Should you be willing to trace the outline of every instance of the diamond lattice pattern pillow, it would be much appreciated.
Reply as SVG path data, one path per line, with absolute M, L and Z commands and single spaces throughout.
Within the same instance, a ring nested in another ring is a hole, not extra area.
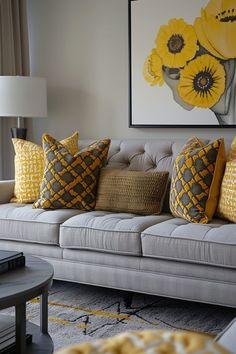
M 96 201 L 96 191 L 100 170 L 104 165 L 106 161 L 110 143 L 109 139 L 100 140 L 92 144 L 86 149 L 73 156 L 64 146 L 49 135 L 45 134 L 43 137 L 43 143 L 45 154 L 45 170 L 41 188 L 41 192 L 39 200 L 34 204 L 34 208 L 56 209 L 61 208 L 77 208 L 77 209 L 89 211 L 94 209 Z
M 220 191 L 220 187 L 224 171 L 226 159 L 225 155 L 224 140 L 222 139 L 218 139 L 206 145 L 195 137 L 190 139 L 184 147 L 181 153 L 178 155 L 174 164 L 171 184 L 170 199 L 170 207 L 171 211 L 174 216 L 183 218 L 190 222 L 199 223 L 206 223 L 211 220 L 216 210 Z
M 40 193 L 40 186 L 42 181 L 44 170 L 45 165 L 44 160 L 44 152 L 42 147 L 32 142 L 20 139 L 13 138 L 12 140 L 15 152 L 15 185 L 14 196 L 11 201 L 17 203 L 32 203 L 36 201 L 39 197 Z M 61 144 L 65 146 L 69 150 L 72 155 L 76 154 L 78 151 L 78 132 L 75 132 L 74 134 L 65 139 L 61 141 Z

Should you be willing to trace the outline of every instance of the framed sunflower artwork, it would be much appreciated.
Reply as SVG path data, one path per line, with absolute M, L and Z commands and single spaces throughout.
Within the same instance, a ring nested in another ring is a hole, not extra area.
M 236 127 L 236 0 L 129 0 L 129 33 L 130 55 L 130 127 Z

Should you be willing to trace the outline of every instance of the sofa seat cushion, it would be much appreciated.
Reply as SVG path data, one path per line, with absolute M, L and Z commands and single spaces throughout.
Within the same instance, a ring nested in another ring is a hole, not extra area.
M 51 211 L 40 209 L 32 209 L 32 204 L 21 204 L 10 203 L 6 204 L 0 204 L 0 239 L 5 239 L 38 243 L 45 244 L 59 244 L 59 225 L 69 218 L 82 212 L 78 210 L 57 210 Z
M 188 261 L 194 263 L 202 263 L 226 267 L 236 268 L 236 224 L 231 224 L 219 219 L 214 219 L 210 224 L 194 224 L 178 218 L 174 218 L 152 226 L 143 231 L 141 237 L 143 255 L 147 257 L 163 258 L 173 260 Z
M 60 226 L 60 246 L 64 248 L 79 249 L 87 249 L 114 253 L 134 255 L 139 255 L 142 253 L 141 248 L 141 240 L 140 236 L 142 231 L 151 226 L 167 220 L 172 217 L 170 214 L 155 215 L 149 216 L 138 216 L 134 214 L 122 213 L 113 213 L 105 211 L 95 211 L 75 216 L 69 219 Z

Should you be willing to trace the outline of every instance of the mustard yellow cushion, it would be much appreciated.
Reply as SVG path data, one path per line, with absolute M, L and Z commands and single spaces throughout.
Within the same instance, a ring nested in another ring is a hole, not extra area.
M 42 147 L 32 142 L 20 139 L 13 138 L 12 141 L 14 146 L 15 152 L 15 187 L 14 196 L 10 202 L 23 203 L 32 203 L 39 198 L 40 190 L 40 186 L 42 179 L 45 165 L 44 160 L 44 153 Z M 69 150 L 72 155 L 76 154 L 78 151 L 78 132 L 75 132 L 73 135 L 61 141 L 61 143 Z
M 229 354 L 229 352 L 214 341 L 210 336 L 202 334 L 180 331 L 176 331 L 174 332 L 162 330 L 156 331 L 147 330 L 145 331 L 140 331 L 128 332 L 106 339 L 98 340 L 88 343 L 84 343 L 72 346 L 66 349 L 57 352 L 57 354 L 125 354 L 181 354 Z
M 228 159 L 229 161 L 232 160 L 236 159 L 236 136 L 235 136 L 232 141 L 230 150 Z
M 169 172 L 154 172 L 132 171 L 113 170 L 105 168 L 101 170 L 98 187 L 96 206 L 96 210 L 104 210 L 118 212 L 124 212 L 144 215 L 157 214 L 161 213 L 166 190 L 168 181 Z
M 98 141 L 92 144 L 86 149 L 73 156 L 64 146 L 49 135 L 45 134 L 43 137 L 43 144 L 45 155 L 45 169 L 41 189 L 40 197 L 38 201 L 34 203 L 34 208 L 56 209 L 61 208 L 77 208 L 77 209 L 89 211 L 94 209 L 96 200 L 96 191 L 100 170 L 105 164 L 110 144 L 110 140 L 106 139 Z
M 220 197 L 218 206 L 218 210 L 217 212 L 219 216 L 223 218 L 231 221 L 235 223 L 236 223 L 236 159 L 227 162 L 225 171 L 224 176 L 222 182 L 220 193 Z
M 190 222 L 199 223 L 206 223 L 211 220 L 216 210 L 220 191 L 220 187 L 224 171 L 226 159 L 223 139 L 218 139 L 206 145 L 195 137 L 190 139 L 182 151 L 177 157 L 174 164 L 171 183 L 170 200 L 170 207 L 171 211 L 174 216 L 183 218 Z

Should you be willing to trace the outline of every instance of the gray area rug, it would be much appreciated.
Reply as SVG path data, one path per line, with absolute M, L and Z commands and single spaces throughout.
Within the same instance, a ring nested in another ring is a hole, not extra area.
M 159 297 L 139 294 L 134 294 L 130 308 L 125 301 L 127 293 L 121 291 L 59 281 L 54 281 L 49 297 L 49 330 L 54 342 L 55 351 L 65 346 L 104 337 L 112 336 L 121 332 L 131 330 L 154 329 L 161 329 L 165 328 L 171 330 L 181 329 L 208 333 L 214 335 L 222 331 L 233 318 L 236 317 L 236 309 L 227 308 Z M 27 315 L 28 319 L 39 325 L 39 299 L 35 299 L 27 304 Z M 13 313 L 12 309 L 4 310 L 4 313 Z

